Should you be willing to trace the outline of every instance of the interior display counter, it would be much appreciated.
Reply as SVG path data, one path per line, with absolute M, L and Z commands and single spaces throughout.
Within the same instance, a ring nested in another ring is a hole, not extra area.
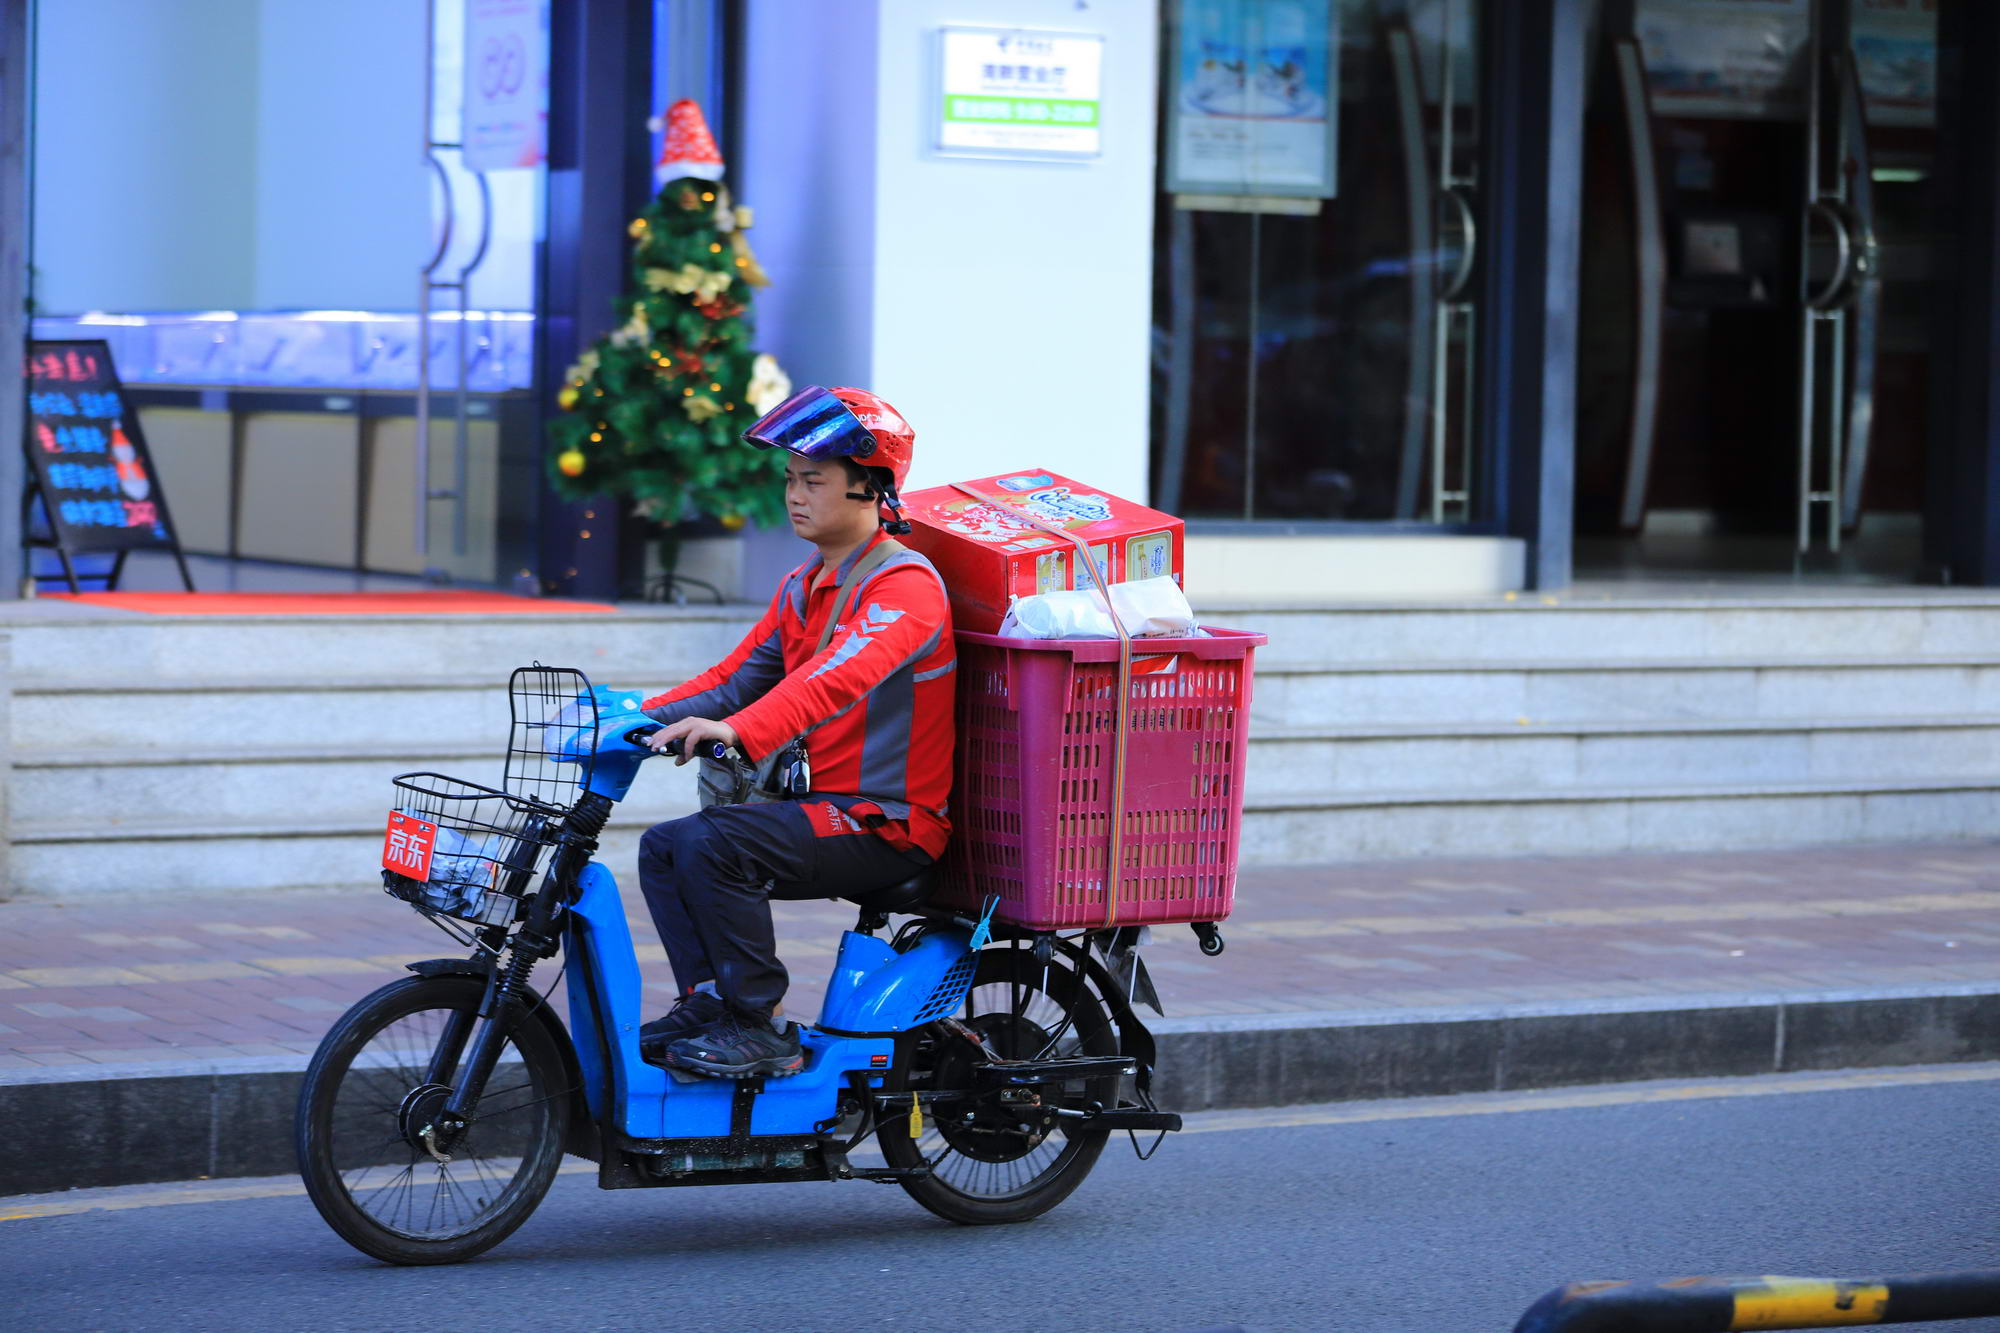
M 431 498 L 429 556 L 419 556 L 415 541 L 415 316 L 326 311 L 275 315 L 204 311 L 190 314 L 35 319 L 36 338 L 105 338 L 150 445 L 185 548 L 192 553 L 380 573 L 433 574 L 457 583 L 503 585 L 534 563 L 531 552 L 541 486 L 540 439 L 530 386 L 533 322 L 526 314 L 486 313 L 468 320 L 463 549 L 457 547 L 458 498 Z M 429 443 L 432 491 L 454 489 L 457 472 L 456 324 L 449 316 L 434 325 Z

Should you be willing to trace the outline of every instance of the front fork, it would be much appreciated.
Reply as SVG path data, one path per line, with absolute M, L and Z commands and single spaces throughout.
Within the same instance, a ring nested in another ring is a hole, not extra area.
M 433 1059 L 434 1067 L 445 1062 L 455 1032 L 460 1033 L 476 1021 L 469 1050 L 439 1117 L 439 1135 L 448 1141 L 463 1133 L 515 1025 L 517 1003 L 524 993 L 529 973 L 540 957 L 548 956 L 532 946 L 525 931 L 515 942 L 511 957 L 505 968 L 495 967 L 489 973 L 486 990 L 476 1017 L 458 1013 L 448 1025 Z
M 435 1156 L 446 1157 L 467 1129 L 504 1046 L 520 1018 L 519 1008 L 535 963 L 557 952 L 557 925 L 572 886 L 595 850 L 595 835 L 601 828 L 610 803 L 602 801 L 602 809 L 593 809 L 589 793 L 570 816 L 570 826 L 540 891 L 529 901 L 527 919 L 513 936 L 510 955 L 503 968 L 495 954 L 487 972 L 486 987 L 476 1014 L 455 1011 L 448 1020 L 431 1057 L 427 1078 L 432 1085 L 450 1085 L 451 1093 L 423 1134 L 426 1148 Z M 481 938 L 491 950 L 506 937 L 498 931 L 499 938 Z

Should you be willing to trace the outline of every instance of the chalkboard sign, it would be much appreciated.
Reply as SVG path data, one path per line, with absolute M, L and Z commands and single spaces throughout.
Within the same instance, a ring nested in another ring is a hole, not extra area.
M 26 366 L 29 394 L 27 450 L 31 469 L 28 504 L 38 500 L 51 536 L 29 543 L 55 546 L 72 592 L 79 590 L 70 555 L 91 550 L 118 553 L 107 583 L 115 588 L 126 555 L 135 550 L 164 550 L 173 553 L 188 591 L 194 589 L 137 416 L 126 401 L 107 345 L 103 340 L 31 341 Z

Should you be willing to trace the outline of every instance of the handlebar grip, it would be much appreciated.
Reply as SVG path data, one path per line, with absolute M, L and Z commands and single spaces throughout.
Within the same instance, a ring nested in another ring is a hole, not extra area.
M 626 742 L 635 746 L 645 746 L 648 740 L 662 728 L 656 724 L 633 727 L 625 733 L 624 738 Z M 694 756 L 722 760 L 729 756 L 729 747 L 718 741 L 711 741 Z M 677 756 L 682 752 L 681 742 L 675 741 L 662 748 L 661 753 Z

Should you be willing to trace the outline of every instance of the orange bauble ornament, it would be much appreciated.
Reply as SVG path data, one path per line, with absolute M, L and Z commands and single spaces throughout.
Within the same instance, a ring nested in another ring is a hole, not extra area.
M 560 454 L 556 460 L 558 468 L 564 475 L 572 478 L 580 476 L 586 468 L 586 457 L 580 450 L 570 449 Z

